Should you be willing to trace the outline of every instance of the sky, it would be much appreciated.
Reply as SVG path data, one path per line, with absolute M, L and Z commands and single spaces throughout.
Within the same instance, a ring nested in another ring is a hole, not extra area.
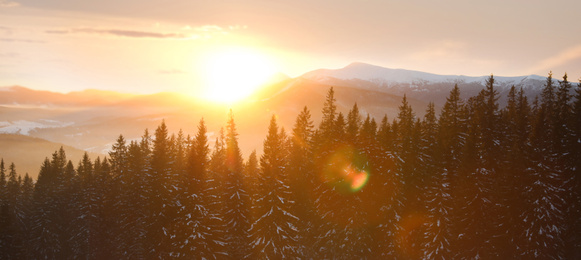
M 167 91 L 197 93 L 203 89 L 205 68 L 211 55 L 232 48 L 250 50 L 266 58 L 273 69 L 292 77 L 320 68 L 341 68 L 353 62 L 364 62 L 386 67 L 416 70 L 440 74 L 478 76 L 484 75 L 515 76 L 534 74 L 545 76 L 552 70 L 555 78 L 561 78 L 566 71 L 570 81 L 578 81 L 581 76 L 581 1 L 493 0 L 486 1 L 434 0 L 388 0 L 378 1 L 326 0 L 322 1 L 306 0 L 281 1 L 277 0 L 214 1 L 110 0 L 0 0 L 0 86 L 20 85 L 31 88 L 63 92 L 98 89 L 135 93 L 153 93 Z

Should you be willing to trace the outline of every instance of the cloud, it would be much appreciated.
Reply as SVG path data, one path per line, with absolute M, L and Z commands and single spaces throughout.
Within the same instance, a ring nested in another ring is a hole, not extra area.
M 186 74 L 187 72 L 187 71 L 176 69 L 169 69 L 165 70 L 159 70 L 158 73 L 161 74 L 171 75 L 174 74 Z
M 17 54 L 19 53 L 13 52 L 8 52 L 4 53 L 0 53 L 0 58 L 15 58 L 21 55 Z
M 199 32 L 214 33 L 225 33 L 228 31 L 241 30 L 246 29 L 249 27 L 246 25 L 230 25 L 226 27 L 222 27 L 217 25 L 204 25 L 196 27 L 193 27 L 189 25 L 187 25 L 182 28 L 182 30 L 194 30 Z
M 48 30 L 44 32 L 47 32 L 45 33 L 54 34 L 67 34 L 71 32 L 67 30 Z
M 535 64 L 531 69 L 531 71 L 539 72 L 542 71 L 548 71 L 564 65 L 568 63 L 576 60 L 581 59 L 581 45 L 577 45 L 570 48 L 564 50 L 560 52 L 556 55 L 552 57 L 547 58 Z
M 0 41 L 3 42 L 13 42 L 30 43 L 46 43 L 45 41 L 35 40 L 26 39 L 8 38 L 0 38 Z
M 20 6 L 20 4 L 16 2 L 8 0 L 0 0 L 0 7 L 6 8 L 11 7 L 15 7 Z
M 196 33 L 191 33 L 171 32 L 167 33 L 159 32 L 134 30 L 112 29 L 88 28 L 57 29 L 47 30 L 44 33 L 51 34 L 59 34 L 64 35 L 81 34 L 108 35 L 120 37 L 135 38 L 171 39 L 205 39 L 210 38 L 215 35 L 224 34 L 228 34 L 228 31 L 238 30 L 247 28 L 247 26 L 239 26 L 241 25 L 230 26 L 225 29 L 217 25 L 205 25 L 197 27 L 192 27 L 187 25 L 180 29 L 182 30 L 193 31 Z
M 122 37 L 135 38 L 145 38 L 168 39 L 185 39 L 192 38 L 192 36 L 180 33 L 163 33 L 143 31 L 128 30 L 112 29 L 106 29 L 84 28 L 75 28 L 77 29 L 61 30 L 63 29 L 53 30 L 46 30 L 45 32 L 49 34 L 91 34 L 110 35 Z

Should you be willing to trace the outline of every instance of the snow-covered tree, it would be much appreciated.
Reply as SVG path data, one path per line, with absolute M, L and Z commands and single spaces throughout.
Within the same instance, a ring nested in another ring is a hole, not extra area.
M 243 161 L 240 149 L 238 145 L 238 134 L 231 109 L 230 111 L 226 128 L 224 157 L 225 175 L 221 177 L 224 192 L 222 198 L 225 208 L 223 215 L 226 226 L 227 233 L 226 234 L 228 255 L 236 259 L 242 259 L 248 255 L 248 231 L 250 226 L 249 195 L 245 183 L 243 173 Z
M 565 212 L 563 195 L 564 189 L 564 177 L 561 169 L 557 163 L 559 156 L 553 136 L 555 130 L 554 126 L 556 107 L 556 96 L 551 74 L 549 74 L 541 98 L 541 105 L 536 108 L 530 140 L 531 148 L 528 159 L 530 164 L 526 171 L 530 179 L 527 184 L 526 197 L 526 208 L 521 217 L 524 222 L 525 243 L 521 248 L 521 255 L 526 258 L 557 259 L 564 257 L 564 241 L 563 237 Z
M 297 117 L 292 131 L 289 164 L 289 185 L 291 189 L 292 196 L 295 201 L 293 213 L 298 219 L 297 227 L 298 231 L 298 237 L 297 241 L 298 245 L 297 251 L 300 255 L 307 256 L 315 256 L 314 249 L 316 223 L 317 217 L 315 212 L 313 203 L 314 199 L 314 190 L 316 183 L 316 176 L 313 168 L 314 164 L 313 159 L 313 151 L 312 151 L 314 128 L 310 112 L 307 107 L 304 107 Z
M 288 153 L 286 135 L 282 129 L 280 131 L 276 122 L 276 118 L 273 114 L 268 130 L 268 134 L 264 143 L 264 153 L 261 157 L 260 162 L 260 167 L 261 171 L 257 181 L 260 183 L 260 189 L 252 211 L 256 218 L 250 229 L 252 251 L 249 258 L 254 259 L 293 259 L 297 257 L 297 234 L 298 218 L 292 214 L 294 201 L 292 200 L 288 177 Z

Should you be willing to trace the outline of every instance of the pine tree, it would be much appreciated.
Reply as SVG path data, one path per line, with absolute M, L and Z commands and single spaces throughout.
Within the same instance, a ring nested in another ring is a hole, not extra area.
M 95 249 L 94 256 L 97 259 L 107 259 L 118 258 L 119 253 L 116 250 L 116 245 L 113 241 L 115 236 L 122 230 L 117 223 L 116 219 L 117 210 L 115 206 L 117 196 L 116 194 L 119 190 L 115 181 L 110 171 L 110 166 L 106 157 L 102 160 L 98 156 L 93 163 L 94 184 L 97 196 L 96 205 L 96 217 L 97 215 L 95 238 L 94 237 L 95 244 L 94 245 Z
M 172 172 L 178 176 L 185 177 L 186 165 L 186 159 L 188 152 L 186 138 L 181 128 L 178 133 L 173 142 L 174 144 L 172 155 L 174 158 L 174 162 L 172 166 Z
M 404 183 L 403 196 L 406 209 L 410 211 L 416 211 L 419 203 L 416 199 L 419 192 L 419 185 L 417 182 L 420 178 L 416 176 L 417 172 L 416 168 L 419 164 L 417 163 L 418 149 L 418 140 L 414 138 L 417 130 L 415 127 L 416 117 L 411 107 L 407 101 L 406 95 L 405 94 L 402 100 L 402 104 L 399 108 L 398 121 L 397 123 L 398 127 L 397 144 L 395 152 L 398 171 L 401 175 Z
M 380 213 L 380 221 L 375 231 L 375 239 L 374 255 L 383 258 L 393 258 L 397 257 L 396 252 L 396 237 L 399 230 L 398 225 L 402 218 L 403 198 L 401 195 L 403 184 L 403 180 L 400 173 L 397 168 L 397 163 L 396 150 L 398 142 L 397 138 L 398 134 L 398 124 L 395 120 L 391 125 L 388 121 L 387 116 L 384 116 L 380 125 L 377 138 L 379 143 L 379 148 L 377 152 L 370 157 L 375 163 L 375 174 L 370 177 L 370 186 L 375 192 Z
M 129 164 L 127 161 L 127 156 L 128 150 L 126 142 L 124 136 L 120 135 L 108 154 L 110 159 L 111 165 L 111 170 L 114 175 L 120 176 L 120 180 L 123 184 L 127 184 L 127 169 L 126 169 Z
M 122 208 L 120 213 L 122 216 L 120 226 L 124 231 L 116 240 L 120 243 L 121 255 L 125 258 L 143 258 L 149 255 L 150 244 L 147 235 L 150 213 L 148 196 L 150 193 L 150 156 L 151 152 L 150 147 L 150 137 L 146 129 L 140 142 L 131 141 L 127 148 L 127 162 L 126 173 L 121 184 L 123 188 L 120 197 L 121 201 L 117 205 Z
M 205 182 L 206 184 L 206 198 L 208 205 L 209 213 L 216 217 L 210 218 L 212 227 L 212 231 L 211 235 L 218 245 L 221 246 L 219 250 L 215 250 L 219 257 L 223 255 L 228 255 L 228 232 L 225 220 L 225 214 L 226 210 L 224 197 L 225 191 L 225 187 L 222 185 L 225 181 L 227 169 L 225 164 L 226 158 L 226 152 L 224 131 L 222 127 L 215 141 L 214 148 L 210 157 L 208 172 L 208 176 Z
M 362 121 L 357 104 L 355 103 L 353 107 L 350 111 L 347 118 L 346 136 L 345 137 L 346 141 L 351 143 L 352 144 L 357 140 L 359 132 L 359 129 L 362 123 Z
M 80 235 L 82 243 L 82 254 L 89 258 L 96 258 L 98 241 L 98 233 L 100 232 L 100 228 L 98 224 L 99 220 L 98 214 L 100 205 L 99 204 L 101 199 L 97 189 L 97 184 L 93 169 L 93 164 L 86 152 L 85 152 L 77 168 L 77 172 L 79 180 L 80 189 L 75 192 L 79 199 L 79 212 L 74 215 L 83 216 L 83 217 L 76 220 L 78 226 L 77 228 L 81 231 Z
M 504 129 L 504 135 L 502 148 L 507 156 L 502 162 L 502 166 L 506 172 L 504 181 L 509 189 L 503 194 L 506 198 L 507 211 L 504 223 L 507 227 L 507 244 L 520 245 L 527 243 L 523 238 L 522 233 L 524 229 L 523 222 L 520 218 L 526 208 L 522 202 L 526 201 L 527 177 L 526 170 L 528 166 L 526 152 L 529 148 L 528 138 L 530 134 L 530 117 L 531 110 L 526 97 L 522 88 L 517 92 L 516 88 L 513 86 L 509 92 L 507 105 L 502 112 L 502 117 Z M 511 258 L 518 258 L 518 252 L 514 246 L 506 249 Z
M 9 215 L 7 198 L 6 181 L 6 170 L 4 160 L 0 158 L 0 250 L 2 258 L 8 258 L 7 252 L 9 251 L 9 243 L 10 235 L 8 232 L 10 224 L 9 219 Z
M 224 243 L 216 233 L 221 227 L 215 225 L 215 219 L 222 217 L 216 212 L 211 210 L 210 204 L 213 198 L 209 190 L 207 185 L 209 161 L 209 150 L 206 127 L 202 118 L 199 123 L 198 132 L 190 145 L 185 164 L 187 164 L 184 181 L 184 188 L 183 192 L 180 196 L 181 206 L 177 213 L 176 226 L 178 229 L 171 231 L 177 236 L 173 245 L 174 250 L 173 257 L 190 257 L 194 256 L 209 259 L 216 259 L 219 255 L 224 254 L 225 250 L 222 245 Z
M 337 113 L 336 108 L 333 89 L 330 89 L 323 107 L 323 119 L 315 135 L 313 144 L 314 170 L 320 174 L 315 185 L 315 212 L 319 215 L 320 219 L 317 229 L 317 237 L 315 258 L 339 258 L 347 255 L 359 258 L 368 258 L 372 251 L 371 246 L 367 244 L 371 239 L 371 232 L 367 229 L 369 223 L 368 210 L 360 210 L 366 207 L 367 201 L 361 190 L 368 177 L 367 169 L 368 165 L 366 159 L 360 159 L 361 154 L 351 143 L 355 144 L 356 140 L 345 140 L 347 135 L 347 126 L 342 113 Z M 356 114 L 353 109 L 350 116 L 357 118 Z M 357 184 L 353 184 L 356 177 L 361 178 Z M 351 131 L 358 132 L 361 126 L 358 126 Z
M 313 143 L 313 158 L 314 165 L 313 170 L 319 175 L 315 180 L 314 189 L 314 209 L 321 219 L 314 231 L 316 235 L 316 240 L 314 244 L 315 253 L 314 258 L 332 258 L 343 253 L 337 250 L 340 246 L 340 234 L 341 227 L 333 223 L 334 212 L 341 201 L 334 199 L 338 196 L 336 193 L 336 183 L 339 176 L 333 171 L 329 169 L 333 163 L 329 162 L 330 158 L 335 152 L 339 145 L 337 138 L 338 133 L 344 132 L 344 129 L 337 129 L 338 126 L 345 126 L 342 117 L 337 121 L 338 116 L 335 97 L 333 88 L 329 88 L 322 110 L 322 119 L 318 128 L 314 134 Z
M 22 223 L 24 227 L 21 229 L 23 240 L 23 244 L 28 247 L 30 246 L 30 242 L 33 241 L 32 233 L 32 229 L 33 225 L 32 218 L 33 202 L 34 184 L 33 179 L 26 173 L 23 179 L 21 187 L 21 200 L 23 219 Z M 27 259 L 32 259 L 33 254 L 32 254 L 31 250 L 22 250 L 23 254 L 20 258 Z
M 465 250 L 456 257 L 498 257 L 502 258 L 508 256 L 500 255 L 509 251 L 498 247 L 507 245 L 498 241 L 507 240 L 506 227 L 502 225 L 506 216 L 506 203 L 503 199 L 507 189 L 500 163 L 503 155 L 499 154 L 501 130 L 500 113 L 498 107 L 498 94 L 494 86 L 495 78 L 491 75 L 487 80 L 485 88 L 475 97 L 470 98 L 465 108 L 467 121 L 466 138 L 462 152 L 462 156 L 456 189 L 456 201 L 458 237 L 455 243 L 459 250 L 475 243 L 483 244 L 479 249 L 471 246 L 469 250 Z
M 297 235 L 297 224 L 298 218 L 292 214 L 292 210 L 294 202 L 291 197 L 291 192 L 288 182 L 287 174 L 288 164 L 288 150 L 286 150 L 286 136 L 283 130 L 279 131 L 275 116 L 273 115 L 269 126 L 267 138 L 264 142 L 264 153 L 261 157 L 260 162 L 261 173 L 258 181 L 262 184 L 256 204 L 253 210 L 257 217 L 250 229 L 250 235 L 252 239 L 251 244 L 253 248 L 250 258 L 280 259 L 297 257 L 297 247 L 296 243 Z
M 571 225 L 569 232 L 567 258 L 577 258 L 581 257 L 581 222 L 577 221 L 581 218 L 581 78 L 575 90 L 575 98 L 572 105 L 572 120 L 568 124 L 572 132 L 571 141 L 572 158 L 571 160 L 573 169 L 572 174 L 573 178 L 570 184 L 570 189 L 572 190 L 568 204 L 570 206 L 568 215 L 569 219 L 568 221 Z
M 332 87 L 328 91 L 326 98 L 322 111 L 323 117 L 319 127 L 321 137 L 328 137 L 332 136 L 335 122 L 337 114 L 336 100 L 334 96 L 334 91 Z
M 431 206 L 431 211 L 438 211 L 442 212 L 440 216 L 441 220 L 440 224 L 442 233 L 439 244 L 434 244 L 439 248 L 437 252 L 446 258 L 452 257 L 451 253 L 456 249 L 458 238 L 463 236 L 463 230 L 454 230 L 457 226 L 460 214 L 455 213 L 462 203 L 456 203 L 463 195 L 457 187 L 460 185 L 458 177 L 463 148 L 466 142 L 466 120 L 464 110 L 464 103 L 460 96 L 460 91 L 457 83 L 448 96 L 440 114 L 438 125 L 438 140 L 440 155 L 440 162 L 441 172 L 439 180 L 433 182 L 435 190 L 430 191 L 430 203 L 436 203 L 438 208 Z M 438 259 L 438 254 L 433 256 Z M 456 250 L 463 250 L 459 248 Z
M 133 218 L 135 204 L 132 203 L 136 195 L 132 189 L 133 177 L 129 169 L 130 165 L 129 158 L 129 146 L 122 134 L 112 146 L 111 150 L 109 153 L 109 160 L 105 159 L 107 169 L 102 170 L 111 173 L 110 195 L 108 193 L 108 199 L 110 203 L 111 210 L 109 218 L 113 219 L 115 227 L 114 236 L 110 239 L 110 243 L 114 245 L 111 253 L 117 258 L 127 257 L 132 250 L 124 250 L 130 248 L 131 237 L 137 237 L 133 233 L 136 229 L 130 231 L 120 232 L 125 229 L 133 222 L 137 220 Z
M 310 112 L 306 105 L 297 117 L 292 131 L 289 164 L 289 185 L 291 189 L 291 194 L 296 202 L 294 205 L 293 213 L 298 219 L 297 227 L 298 231 L 298 249 L 299 255 L 310 257 L 314 257 L 315 254 L 313 246 L 315 242 L 315 233 L 317 218 L 314 208 L 314 190 L 317 177 L 314 172 L 314 167 L 312 146 L 314 131 L 314 127 Z
M 179 193 L 179 188 L 177 182 L 178 178 L 176 173 L 172 172 L 172 167 L 175 163 L 175 157 L 172 159 L 172 151 L 174 143 L 170 139 L 165 121 L 164 120 L 156 130 L 151 157 L 151 166 L 152 170 L 150 182 L 151 192 L 148 196 L 150 203 L 151 214 L 148 223 L 149 224 L 148 237 L 152 243 L 152 247 L 150 254 L 163 258 L 169 257 L 171 250 L 171 245 L 174 238 L 169 231 L 172 227 L 178 206 L 175 203 L 179 201 L 174 200 L 174 194 Z
M 530 164 L 527 171 L 531 178 L 527 186 L 526 199 L 526 210 L 523 214 L 526 244 L 521 247 L 521 255 L 526 258 L 538 257 L 543 258 L 563 258 L 564 252 L 563 248 L 564 244 L 562 230 L 558 227 L 564 227 L 564 201 L 562 197 L 563 191 L 563 175 L 555 165 L 557 158 L 554 140 L 554 118 L 556 110 L 554 88 L 551 74 L 549 74 L 541 98 L 541 103 L 535 112 L 533 126 L 530 139 L 531 147 L 529 158 Z
M 230 109 L 229 117 L 226 128 L 225 147 L 225 160 L 226 172 L 223 178 L 224 193 L 223 198 L 226 210 L 224 214 L 224 221 L 226 222 L 227 238 L 229 252 L 229 256 L 235 259 L 241 259 L 248 255 L 247 247 L 248 243 L 248 231 L 250 226 L 249 211 L 249 195 L 244 184 L 244 176 L 242 175 L 243 163 L 241 152 L 238 143 L 238 135 L 232 112 Z
M 423 257 L 427 259 L 445 259 L 451 257 L 450 253 L 451 227 L 451 212 L 450 179 L 448 169 L 444 167 L 443 158 L 444 149 L 440 141 L 440 128 L 442 125 L 438 124 L 435 114 L 434 104 L 430 102 L 423 121 L 422 134 L 422 149 L 423 167 L 426 191 L 424 198 L 427 214 L 427 223 L 425 237 L 425 245 L 423 245 Z M 449 113 L 453 102 L 451 99 L 455 99 L 459 93 L 455 86 L 452 95 L 448 99 L 446 113 Z M 441 117 L 449 116 L 449 114 L 443 115 Z
M 494 77 L 491 75 L 487 81 L 486 86 L 482 93 L 484 97 L 484 102 L 480 112 L 480 149 L 482 149 L 482 165 L 484 177 L 480 179 L 487 183 L 483 183 L 483 202 L 490 201 L 489 209 L 483 212 L 483 220 L 491 225 L 484 232 L 489 231 L 486 243 L 489 244 L 484 248 L 483 257 L 487 256 L 502 258 L 511 258 L 508 252 L 512 250 L 514 246 L 509 245 L 509 238 L 507 234 L 508 227 L 503 224 L 508 222 L 509 214 L 508 216 L 507 194 L 513 188 L 508 185 L 507 174 L 513 174 L 505 171 L 501 164 L 504 156 L 501 147 L 501 142 L 504 135 L 502 131 L 502 123 L 500 115 L 498 100 L 499 96 L 494 84 Z
M 0 216 L 3 227 L 2 232 L 2 243 L 4 247 L 2 249 L 2 257 L 8 259 L 17 259 L 22 258 L 23 243 L 22 230 L 22 209 L 20 204 L 21 190 L 16 171 L 15 164 L 11 163 L 9 167 L 9 173 L 7 177 L 8 179 L 5 188 L 5 197 L 3 205 L 1 207 Z
M 32 244 L 32 249 L 35 253 L 34 258 L 68 258 L 75 254 L 80 255 L 84 252 L 79 251 L 82 241 L 75 243 L 70 243 L 71 237 L 80 236 L 83 231 L 78 225 L 70 225 L 77 220 L 79 206 L 73 198 L 75 194 L 69 189 L 65 188 L 67 183 L 72 183 L 70 171 L 75 172 L 71 162 L 66 160 L 66 155 L 62 146 L 59 150 L 54 152 L 52 156 L 52 160 L 46 159 L 41 168 L 34 192 L 33 232 L 35 239 Z
M 387 190 L 384 185 L 388 180 L 383 178 L 384 169 L 381 162 L 387 158 L 382 158 L 382 151 L 378 136 L 378 126 L 374 119 L 368 114 L 366 118 L 359 129 L 359 133 L 355 146 L 355 154 L 353 164 L 360 170 L 359 175 L 364 183 L 358 184 L 358 191 L 353 195 L 360 202 L 354 206 L 352 210 L 358 213 L 354 216 L 359 219 L 356 225 L 352 226 L 352 239 L 357 239 L 359 243 L 354 243 L 352 250 L 353 255 L 363 258 L 373 258 L 379 255 L 378 247 L 383 246 L 376 236 L 378 232 L 377 228 L 382 222 L 382 211 L 383 205 L 382 201 L 389 197 L 393 197 L 392 190 Z
M 403 183 L 402 190 L 401 199 L 403 203 L 403 208 L 395 209 L 400 211 L 402 219 L 398 224 L 398 229 L 399 237 L 397 241 L 398 245 L 398 253 L 403 257 L 419 257 L 422 236 L 420 234 L 424 232 L 417 229 L 423 228 L 416 220 L 416 213 L 422 209 L 421 202 L 419 197 L 422 190 L 422 179 L 421 172 L 419 168 L 421 160 L 420 155 L 420 139 L 421 127 L 420 123 L 408 102 L 405 94 L 398 112 L 397 122 L 398 132 L 396 136 L 396 145 L 395 150 L 397 175 L 398 173 Z
M 249 156 L 248 159 L 244 165 L 244 169 L 243 172 L 246 177 L 248 184 L 251 188 L 252 192 L 252 201 L 256 201 L 256 196 L 255 196 L 260 185 L 258 178 L 259 168 L 259 164 L 257 155 L 256 150 L 253 150 Z

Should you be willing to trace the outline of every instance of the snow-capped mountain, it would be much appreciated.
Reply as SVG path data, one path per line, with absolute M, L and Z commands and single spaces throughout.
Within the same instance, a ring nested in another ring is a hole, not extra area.
M 320 69 L 308 72 L 298 78 L 330 86 L 339 86 L 383 92 L 398 95 L 405 95 L 427 102 L 434 102 L 438 105 L 443 103 L 450 90 L 458 83 L 463 97 L 475 96 L 484 86 L 490 75 L 476 77 L 460 75 L 441 75 L 418 71 L 401 69 L 392 69 L 364 63 L 354 62 L 343 68 L 337 69 Z M 503 103 L 511 87 L 514 86 L 518 89 L 523 88 L 527 96 L 532 99 L 539 94 L 546 81 L 545 77 L 534 75 L 507 77 L 494 75 L 495 86 L 500 96 L 500 102 Z M 558 85 L 558 79 L 554 79 L 554 83 Z
M 395 83 L 420 84 L 428 82 L 433 83 L 483 83 L 489 76 L 483 76 L 475 77 L 460 75 L 441 75 L 418 71 L 401 69 L 392 69 L 374 65 L 358 62 L 354 62 L 341 69 L 320 69 L 305 73 L 300 77 L 323 83 L 330 83 L 333 79 L 346 80 L 361 80 L 366 81 L 380 85 L 387 85 Z M 534 80 L 544 80 L 545 77 L 534 75 L 527 76 L 507 77 L 495 76 L 495 80 L 499 83 L 510 84 L 521 84 L 527 81 Z

